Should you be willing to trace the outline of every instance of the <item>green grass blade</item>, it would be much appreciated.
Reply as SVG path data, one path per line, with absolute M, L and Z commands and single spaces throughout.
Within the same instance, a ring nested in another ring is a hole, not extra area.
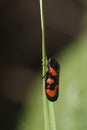
M 46 98 L 45 93 L 45 78 L 43 78 L 43 98 L 44 112 L 44 116 L 45 130 L 56 130 L 55 117 L 54 116 L 53 103 L 49 102 Z M 46 55 L 45 42 L 45 26 L 44 13 L 43 0 L 40 0 L 40 8 L 41 22 L 42 36 L 42 62 L 43 66 L 42 70 L 43 68 L 42 75 L 43 77 L 46 73 L 47 67 L 46 69 L 47 62 L 46 64 L 47 59 Z
M 44 15 L 43 1 L 44 0 L 40 0 L 40 10 L 41 18 L 41 22 L 42 36 L 42 61 L 43 67 L 42 71 L 43 70 L 42 75 L 43 77 L 46 73 L 46 60 L 47 62 L 46 58 L 47 60 L 46 56 L 45 43 L 45 28 Z M 45 130 L 50 130 L 50 126 L 49 117 L 48 107 L 48 103 L 46 99 L 45 92 L 45 78 L 43 78 L 43 98 L 44 112 L 44 118 Z
M 51 130 L 56 130 L 56 126 L 54 113 L 53 103 L 51 102 L 49 102 L 49 110 L 50 122 Z

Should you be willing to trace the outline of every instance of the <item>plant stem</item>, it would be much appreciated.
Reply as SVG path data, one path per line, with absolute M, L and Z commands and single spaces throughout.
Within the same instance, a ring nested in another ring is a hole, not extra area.
M 40 0 L 40 7 L 41 21 L 42 37 L 42 62 L 43 66 L 42 71 L 43 69 L 42 74 L 43 77 L 46 73 L 46 63 L 47 65 L 46 61 L 47 61 L 46 55 L 45 42 L 45 24 L 44 13 L 43 0 Z M 48 103 L 46 99 L 45 92 L 45 78 L 43 78 L 43 98 L 44 112 L 44 118 L 45 130 L 50 130 L 49 114 L 48 109 Z
M 50 124 L 51 130 L 56 130 L 56 128 L 55 117 L 54 112 L 53 103 L 51 102 L 49 102 L 49 110 L 50 120 Z
M 44 116 L 45 130 L 56 130 L 55 120 L 54 116 L 53 103 L 51 103 L 46 99 L 45 92 L 45 78 L 43 78 L 43 98 L 44 112 Z M 46 51 L 45 47 L 46 49 L 45 44 L 45 22 L 44 13 L 43 0 L 39 0 L 40 2 L 40 8 L 41 22 L 42 36 L 42 62 L 43 66 L 42 71 L 43 69 L 42 74 L 42 76 L 45 76 L 46 75 L 47 67 L 46 69 L 47 62 L 46 64 L 47 60 Z

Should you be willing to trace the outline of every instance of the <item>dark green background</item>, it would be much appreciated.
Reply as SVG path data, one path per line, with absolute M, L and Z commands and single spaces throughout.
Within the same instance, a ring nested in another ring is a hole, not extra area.
M 57 59 L 60 63 L 61 70 L 60 73 L 60 95 L 58 101 L 55 102 L 54 105 L 55 116 L 56 120 L 57 130 L 87 130 L 87 34 L 86 32 L 80 36 L 66 49 L 57 57 Z M 43 111 L 43 104 L 42 93 L 42 89 L 41 78 L 40 80 L 41 75 L 39 75 L 39 77 L 34 82 L 31 87 L 33 87 L 33 89 L 31 91 L 29 88 L 29 91 L 27 99 L 27 104 L 24 110 L 20 119 L 19 120 L 18 130 L 44 130 Z M 30 99 L 31 96 L 31 101 Z

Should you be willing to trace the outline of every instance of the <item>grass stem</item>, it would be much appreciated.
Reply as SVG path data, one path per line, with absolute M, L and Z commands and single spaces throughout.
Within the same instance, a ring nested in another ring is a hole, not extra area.
M 43 98 L 44 112 L 44 116 L 45 130 L 56 130 L 55 117 L 54 116 L 53 103 L 49 102 L 46 98 L 45 93 L 45 78 L 43 78 Z M 40 10 L 41 22 L 42 36 L 42 62 L 43 66 L 42 71 L 42 76 L 44 76 L 46 74 L 47 68 L 46 69 L 47 61 L 46 51 L 45 42 L 45 22 L 44 11 L 43 0 L 39 0 L 40 2 Z

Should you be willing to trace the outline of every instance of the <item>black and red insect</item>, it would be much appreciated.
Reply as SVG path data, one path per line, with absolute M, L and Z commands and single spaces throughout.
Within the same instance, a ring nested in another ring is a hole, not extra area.
M 46 73 L 45 90 L 46 94 L 48 100 L 53 102 L 56 101 L 59 95 L 59 80 L 60 66 L 58 62 L 57 62 L 55 58 L 49 58 L 47 68 L 48 66 L 48 71 Z

